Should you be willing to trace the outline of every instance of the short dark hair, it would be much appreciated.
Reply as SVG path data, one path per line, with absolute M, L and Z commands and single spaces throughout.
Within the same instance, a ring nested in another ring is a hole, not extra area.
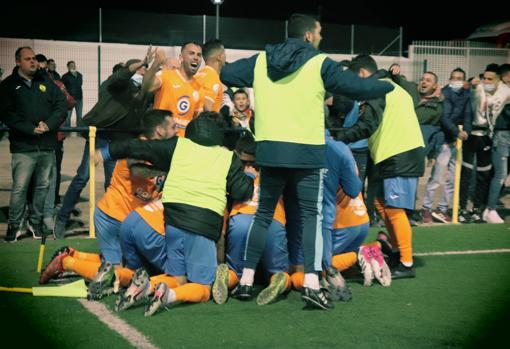
M 256 144 L 254 138 L 252 134 L 248 132 L 245 132 L 237 141 L 235 147 L 235 149 L 238 154 L 243 153 L 245 153 L 251 155 L 255 155 L 256 151 Z
M 201 44 L 194 41 L 187 41 L 189 42 L 185 42 L 181 47 L 181 53 L 183 52 L 186 47 L 187 46 L 192 44 L 198 46 L 202 48 L 202 45 Z
M 142 60 L 141 59 L 133 58 L 134 59 L 130 59 L 125 63 L 124 67 L 129 68 L 130 65 L 142 62 Z
M 68 61 L 66 65 L 67 65 L 68 68 L 70 64 L 76 64 L 75 61 L 71 60 L 69 61 Z
M 498 64 L 493 63 L 488 65 L 487 65 L 484 71 L 485 72 L 493 72 L 497 75 L 499 76 L 499 68 Z
M 287 30 L 289 38 L 303 38 L 306 32 L 313 32 L 316 27 L 318 20 L 311 16 L 297 13 L 290 15 L 288 22 Z
M 42 54 L 38 54 L 34 57 L 36 57 L 36 59 L 39 63 L 43 62 L 47 62 L 47 58 Z
M 158 126 L 163 125 L 167 122 L 166 118 L 172 116 L 172 112 L 167 110 L 151 109 L 144 113 L 141 122 L 142 130 L 142 134 L 148 137 L 152 136 L 155 130 Z
M 114 73 L 120 69 L 122 69 L 124 67 L 124 63 L 120 62 L 120 63 L 115 64 L 112 69 L 112 73 Z
M 510 64 L 506 63 L 501 65 L 500 65 L 498 69 L 499 71 L 499 75 L 502 76 L 510 72 Z
M 248 91 L 243 90 L 245 89 L 239 88 L 241 89 L 237 89 L 233 94 L 234 98 L 236 94 L 242 94 L 246 95 L 247 98 L 249 98 L 249 96 L 247 92 Z
M 462 68 L 458 67 L 456 68 L 451 72 L 450 77 L 451 78 L 454 72 L 459 72 L 463 74 L 463 78 L 465 81 L 466 77 L 466 74 L 464 70 Z
M 433 76 L 436 84 L 438 82 L 438 78 L 437 74 L 431 71 L 427 71 L 422 74 L 428 74 Z
M 360 54 L 352 59 L 350 64 L 349 65 L 349 69 L 355 73 L 359 73 L 362 68 L 365 69 L 372 74 L 374 74 L 378 69 L 377 63 L 375 61 L 370 55 L 366 54 Z
M 33 51 L 33 49 L 29 46 L 21 46 L 23 47 L 19 47 L 15 52 L 15 59 L 16 61 L 20 61 L 21 59 L 21 51 L 24 49 L 29 49 Z
M 216 112 L 202 112 L 187 125 L 185 137 L 200 145 L 207 146 L 215 146 L 219 145 L 222 146 L 224 142 L 224 135 L 225 121 L 222 115 Z
M 224 47 L 223 43 L 219 40 L 217 39 L 213 39 L 208 41 L 204 44 L 202 48 L 202 52 L 204 59 L 205 60 L 206 60 L 215 54 Z
M 50 58 L 50 59 L 47 60 L 48 65 L 50 62 L 56 63 L 55 62 L 55 60 Z

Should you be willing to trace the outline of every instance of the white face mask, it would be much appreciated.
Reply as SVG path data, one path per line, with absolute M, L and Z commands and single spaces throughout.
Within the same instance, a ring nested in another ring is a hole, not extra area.
M 134 82 L 135 86 L 140 87 L 142 84 L 143 79 L 143 75 L 136 73 L 130 79 Z
M 452 90 L 456 92 L 463 88 L 464 84 L 464 82 L 462 81 L 456 80 L 458 81 L 454 81 L 450 82 L 449 86 Z
M 70 73 L 75 74 L 77 73 L 77 70 L 76 69 L 72 69 L 71 68 Z
M 494 92 L 495 88 L 495 85 L 493 84 L 483 84 L 484 91 L 488 93 L 490 93 Z

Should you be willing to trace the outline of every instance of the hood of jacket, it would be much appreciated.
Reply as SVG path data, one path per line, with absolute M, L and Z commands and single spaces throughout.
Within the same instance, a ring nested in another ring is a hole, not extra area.
M 267 58 L 267 70 L 269 78 L 273 81 L 277 81 L 295 72 L 300 68 L 309 60 L 320 53 L 310 44 L 302 40 L 294 38 L 290 38 L 281 43 L 273 45 L 266 45 L 265 49 Z

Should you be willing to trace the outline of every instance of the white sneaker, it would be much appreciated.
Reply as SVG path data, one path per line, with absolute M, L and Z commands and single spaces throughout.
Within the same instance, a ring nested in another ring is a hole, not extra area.
M 483 220 L 490 224 L 502 224 L 506 222 L 499 216 L 499 215 L 496 210 L 492 209 L 485 209 L 483 213 Z

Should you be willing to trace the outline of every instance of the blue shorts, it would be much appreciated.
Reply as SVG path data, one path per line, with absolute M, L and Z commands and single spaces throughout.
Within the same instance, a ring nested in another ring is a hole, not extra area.
M 324 248 L 322 262 L 323 268 L 331 267 L 332 260 L 332 256 L 346 252 L 357 251 L 367 236 L 369 227 L 369 222 L 361 225 L 331 230 L 323 228 L 323 232 Z M 300 249 L 297 253 L 296 262 L 303 262 L 303 257 L 302 252 Z
M 247 236 L 254 217 L 254 214 L 238 214 L 229 218 L 229 226 L 226 238 L 226 260 L 229 268 L 233 270 L 240 276 L 244 267 L 246 243 Z M 268 229 L 266 243 L 261 259 L 260 264 L 264 270 L 272 274 L 280 272 L 287 272 L 289 263 L 288 256 L 287 241 L 285 227 L 277 221 L 273 220 Z
M 215 278 L 215 273 L 217 266 L 217 255 L 215 243 L 213 240 L 186 230 L 174 227 L 170 225 L 166 225 L 166 234 L 165 238 L 166 242 L 167 259 L 165 265 L 165 273 L 172 276 L 187 276 L 187 279 L 191 282 L 207 285 L 212 284 Z
M 126 267 L 134 270 L 139 268 L 148 263 L 159 270 L 160 274 L 164 272 L 164 268 L 166 261 L 166 244 L 165 237 L 154 230 L 136 211 L 132 211 L 122 223 L 120 229 L 120 238 L 122 251 Z
M 415 206 L 416 198 L 416 194 L 418 183 L 418 177 L 393 177 L 384 179 L 380 184 L 376 196 L 384 199 L 385 206 L 413 210 Z
M 104 260 L 113 264 L 121 264 L 122 258 L 122 252 L 121 250 L 119 234 L 121 222 L 109 216 L 97 207 L 95 208 L 94 215 L 94 225 L 99 243 L 100 251 Z
M 364 241 L 368 233 L 369 227 L 369 222 L 361 225 L 333 230 L 332 235 L 332 243 L 333 241 L 332 251 L 333 255 L 335 255 L 350 252 L 357 252 L 359 248 Z

